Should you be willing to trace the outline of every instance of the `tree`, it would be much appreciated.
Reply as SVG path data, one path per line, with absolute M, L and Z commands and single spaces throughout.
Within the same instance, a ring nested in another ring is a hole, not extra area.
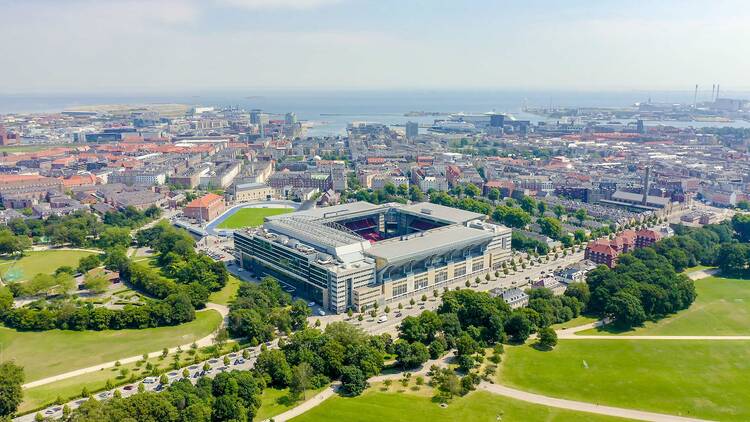
M 464 191 L 465 195 L 471 198 L 473 198 L 481 195 L 481 190 L 475 185 L 471 183 L 464 185 Z
M 562 235 L 562 226 L 561 222 L 557 219 L 552 217 L 544 217 L 537 221 L 541 229 L 541 233 L 553 239 L 557 240 L 561 239 Z
M 307 322 L 307 318 L 312 314 L 310 307 L 308 307 L 304 300 L 298 299 L 293 303 L 290 311 L 290 315 L 292 322 L 292 328 L 296 330 L 301 329 L 306 326 Z
M 223 395 L 216 398 L 213 403 L 211 415 L 214 422 L 232 421 L 233 422 L 243 422 L 247 421 L 247 411 L 242 402 L 235 397 L 228 395 Z
M 513 228 L 523 228 L 531 222 L 531 215 L 522 209 L 510 207 L 503 205 L 496 207 L 492 214 L 492 218 L 496 221 Z
M 539 216 L 541 216 L 543 217 L 547 209 L 547 204 L 541 200 L 537 202 L 537 209 Z
M 356 396 L 362 393 L 366 389 L 367 385 L 366 377 L 360 369 L 352 365 L 348 365 L 341 368 L 341 381 L 342 383 L 341 388 L 344 394 L 351 396 Z
M 255 367 L 258 371 L 268 378 L 269 383 L 275 387 L 282 388 L 288 386 L 292 375 L 290 368 L 285 355 L 281 350 L 275 349 L 261 352 L 257 359 Z
M 540 329 L 538 333 L 539 339 L 538 344 L 541 349 L 548 350 L 554 348 L 557 344 L 558 339 L 555 330 L 550 327 L 546 327 Z
M 722 271 L 731 274 L 739 274 L 746 271 L 747 267 L 750 262 L 750 248 L 748 245 L 736 243 L 732 243 L 728 244 L 722 244 L 719 249 L 716 260 L 716 263 Z
M 553 207 L 553 212 L 558 219 L 559 219 L 564 215 L 566 211 L 564 207 L 563 206 L 558 204 Z
M 21 253 L 25 250 L 31 248 L 31 241 L 29 237 L 23 234 L 16 236 L 9 230 L 0 230 L 0 254 L 10 254 Z
M 576 298 L 584 307 L 588 304 L 591 294 L 588 283 L 583 282 L 574 282 L 569 284 L 564 293 L 565 296 Z
M 22 385 L 25 379 L 22 367 L 18 366 L 12 361 L 8 361 L 0 364 L 0 417 L 8 417 L 14 414 L 22 400 L 23 395 L 22 390 Z
M 731 221 L 732 227 L 737 234 L 740 241 L 743 242 L 750 242 L 750 214 L 745 213 L 743 214 L 735 214 Z
M 519 205 L 522 210 L 529 214 L 533 214 L 536 208 L 536 202 L 533 198 L 524 195 L 522 199 L 519 201 Z
M 517 343 L 522 343 L 527 340 L 531 333 L 532 325 L 528 318 L 524 313 L 518 312 L 514 312 L 506 323 L 505 326 L 505 330 L 510 337 Z
M 398 364 L 404 369 L 410 369 L 415 368 L 426 362 L 430 357 L 430 353 L 427 347 L 423 344 L 419 342 L 409 343 L 404 340 L 397 340 L 394 344 L 395 353 L 397 357 Z
M 628 328 L 642 325 L 646 319 L 646 315 L 642 305 L 638 298 L 627 292 L 623 291 L 619 291 L 613 295 L 606 308 L 605 311 L 610 317 L 614 318 L 614 324 L 623 328 Z
M 222 327 L 217 330 L 217 331 L 215 335 L 214 334 L 213 343 L 221 350 L 229 339 L 229 334 L 226 328 Z
M 497 201 L 500 197 L 500 193 L 499 189 L 495 188 L 492 188 L 488 193 L 487 197 L 492 201 Z
M 98 254 L 93 254 L 80 258 L 79 263 L 77 268 L 80 273 L 86 273 L 92 269 L 98 267 L 100 264 L 100 258 Z
M 84 284 L 85 288 L 95 293 L 100 294 L 106 291 L 110 283 L 108 279 L 105 275 L 103 271 L 99 270 L 91 270 L 85 274 L 84 279 Z
M 574 215 L 575 217 L 579 222 L 581 225 L 586 220 L 587 216 L 587 210 L 584 208 L 580 208 L 575 211 Z
M 304 361 L 292 368 L 292 373 L 290 383 L 290 391 L 297 397 L 301 394 L 303 394 L 303 399 L 306 399 L 306 390 L 311 389 L 311 381 L 314 374 L 312 366 L 308 363 Z

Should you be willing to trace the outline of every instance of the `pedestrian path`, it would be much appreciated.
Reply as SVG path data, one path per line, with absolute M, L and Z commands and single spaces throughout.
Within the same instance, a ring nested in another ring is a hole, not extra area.
M 115 367 L 116 362 L 123 364 L 133 363 L 143 359 L 143 355 L 139 355 L 125 358 L 71 371 L 37 380 L 24 384 L 21 388 L 28 389 L 48 384 L 62 380 L 105 369 Z M 206 309 L 214 310 L 220 313 L 223 319 L 221 327 L 225 325 L 227 317 L 229 312 L 228 307 L 219 304 L 207 303 Z M 199 347 L 205 347 L 213 344 L 214 332 L 194 342 Z M 178 348 L 184 350 L 192 346 L 191 343 L 167 349 L 169 353 L 173 353 L 177 352 Z M 148 353 L 148 358 L 156 358 L 162 355 L 163 350 Z

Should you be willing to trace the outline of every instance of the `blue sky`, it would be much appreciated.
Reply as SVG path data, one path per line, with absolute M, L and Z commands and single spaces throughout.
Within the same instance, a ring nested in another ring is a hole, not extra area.
M 0 0 L 0 56 L 0 94 L 26 92 L 160 92 L 247 88 L 286 89 L 549 89 L 578 90 L 663 89 L 690 90 L 696 82 L 705 88 L 718 81 L 727 90 L 749 89 L 750 2 L 743 0 L 626 0 L 429 1 L 389 0 L 73 0 Z

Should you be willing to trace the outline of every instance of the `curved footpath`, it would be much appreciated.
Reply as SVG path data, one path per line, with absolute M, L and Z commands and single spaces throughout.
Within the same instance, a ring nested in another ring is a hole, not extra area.
M 703 422 L 704 420 L 623 408 L 613 407 L 584 402 L 556 398 L 532 393 L 496 384 L 482 382 L 478 389 L 494 394 L 530 403 L 563 409 L 631 419 L 655 422 Z M 285 422 L 301 415 L 319 405 L 336 394 L 341 384 L 337 382 L 306 401 L 272 418 L 276 422 Z M 413 376 L 427 373 L 432 365 L 437 365 L 443 367 L 447 366 L 451 355 L 449 354 L 440 359 L 427 361 L 419 370 L 412 372 Z M 376 376 L 369 379 L 368 382 L 381 382 L 387 379 L 395 380 L 401 378 L 403 374 L 402 372 Z M 266 418 L 266 422 L 271 420 Z
M 484 382 L 479 387 L 479 389 L 495 394 L 530 403 L 569 410 L 598 414 L 617 417 L 656 422 L 695 422 L 704 420 L 629 409 L 606 406 L 591 403 L 555 398 L 527 392 L 496 384 L 491 384 Z
M 123 364 L 137 362 L 143 358 L 143 354 L 137 356 L 133 356 L 88 367 L 40 379 L 24 384 L 22 388 L 27 389 L 82 375 L 88 373 L 100 371 L 100 370 L 114 367 L 116 362 Z M 214 310 L 220 313 L 223 319 L 221 327 L 225 325 L 229 311 L 228 307 L 219 304 L 207 303 L 206 309 Z M 214 332 L 196 341 L 197 347 L 203 347 L 213 345 Z M 193 342 L 168 349 L 169 353 L 175 353 L 178 348 L 185 349 L 191 347 Z M 148 358 L 155 358 L 161 356 L 163 350 L 148 353 Z

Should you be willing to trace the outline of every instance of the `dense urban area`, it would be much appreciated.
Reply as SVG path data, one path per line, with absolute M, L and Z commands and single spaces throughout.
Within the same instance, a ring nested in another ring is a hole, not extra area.
M 0 114 L 0 419 L 20 421 L 87 421 L 411 420 L 646 420 L 655 421 L 750 420 L 750 287 L 750 130 L 730 123 L 750 120 L 750 101 L 721 97 L 718 86 L 709 101 L 672 105 L 647 101 L 623 108 L 525 108 L 526 121 L 505 113 L 466 113 L 449 110 L 411 111 L 405 124 L 352 121 L 341 136 L 309 136 L 316 122 L 299 119 L 293 110 L 279 112 L 207 105 L 159 104 L 75 107 L 58 113 Z

